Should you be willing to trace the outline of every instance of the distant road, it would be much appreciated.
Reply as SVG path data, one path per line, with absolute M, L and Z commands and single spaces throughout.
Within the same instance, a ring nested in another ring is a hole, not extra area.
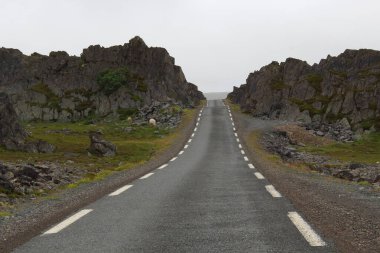
M 234 124 L 227 107 L 219 100 L 210 100 L 207 107 L 203 109 L 193 135 L 181 152 L 169 162 L 161 166 L 152 172 L 89 205 L 20 247 L 14 252 L 173 252 L 334 252 L 332 246 L 319 236 L 293 207 L 290 202 L 267 181 L 246 155 L 234 128 Z
M 208 101 L 209 100 L 221 100 L 226 98 L 229 92 L 214 92 L 210 93 L 204 93 L 204 94 Z

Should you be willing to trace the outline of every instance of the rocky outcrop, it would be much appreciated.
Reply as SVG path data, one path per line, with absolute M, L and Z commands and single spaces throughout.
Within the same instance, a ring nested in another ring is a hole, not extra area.
M 23 55 L 19 50 L 0 48 L 0 90 L 9 94 L 13 105 L 20 118 L 24 120 L 40 119 L 45 120 L 73 120 L 80 119 L 90 116 L 103 116 L 110 115 L 118 116 L 118 110 L 138 108 L 151 104 L 156 101 L 165 102 L 175 102 L 185 106 L 196 105 L 203 96 L 196 86 L 187 81 L 180 67 L 175 65 L 174 60 L 164 48 L 158 48 L 148 47 L 140 37 L 134 37 L 127 44 L 105 48 L 98 45 L 84 49 L 80 57 L 70 56 L 65 52 L 52 52 L 47 56 L 35 53 L 30 56 Z
M 41 140 L 33 141 L 25 141 L 28 135 L 25 131 L 20 124 L 16 113 L 13 107 L 7 94 L 0 92 L 0 145 L 4 146 L 7 150 L 23 151 L 33 153 L 51 153 L 55 150 L 55 146 Z
M 323 124 L 331 124 L 346 118 L 353 129 L 360 131 L 373 128 L 380 129 L 380 51 L 363 49 L 361 50 L 348 50 L 336 57 L 330 56 L 311 66 L 304 61 L 291 58 L 282 63 L 274 62 L 249 75 L 245 84 L 235 88 L 227 97 L 233 102 L 239 104 L 242 110 L 257 116 L 302 121 L 306 123 Z
M 103 135 L 101 132 L 97 131 L 91 131 L 89 134 L 90 142 L 90 146 L 88 150 L 90 154 L 98 156 L 114 156 L 116 153 L 116 146 L 112 143 L 108 141 L 104 140 Z

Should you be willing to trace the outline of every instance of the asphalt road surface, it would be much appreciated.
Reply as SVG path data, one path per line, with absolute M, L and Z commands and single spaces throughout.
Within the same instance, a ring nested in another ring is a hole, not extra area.
M 270 184 L 248 159 L 234 129 L 233 121 L 226 106 L 219 100 L 210 100 L 202 111 L 193 135 L 181 152 L 168 163 L 108 196 L 104 197 L 73 214 L 15 250 L 17 252 L 173 252 L 335 252 L 332 243 L 320 236 L 294 208 L 288 200 Z

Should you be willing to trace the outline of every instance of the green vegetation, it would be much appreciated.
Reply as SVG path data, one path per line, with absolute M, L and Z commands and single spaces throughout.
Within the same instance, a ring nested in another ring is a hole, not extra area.
M 62 122 L 34 122 L 22 123 L 27 131 L 33 133 L 29 140 L 42 139 L 56 146 L 56 152 L 50 154 L 40 153 L 27 153 L 15 151 L 10 151 L 0 147 L 0 160 L 7 162 L 14 161 L 27 162 L 50 161 L 58 163 L 65 163 L 69 160 L 73 161 L 73 166 L 80 169 L 86 169 L 89 173 L 77 182 L 66 187 L 71 188 L 81 184 L 99 180 L 114 172 L 131 168 L 143 163 L 147 161 L 172 145 L 182 130 L 196 114 L 196 109 L 185 109 L 183 112 L 182 121 L 179 127 L 175 129 L 160 129 L 146 125 L 142 126 L 131 126 L 128 121 L 117 121 L 109 122 L 101 121 L 95 124 L 88 124 L 84 121 L 74 123 Z M 90 143 L 88 132 L 97 130 L 102 131 L 105 139 L 114 143 L 117 147 L 117 155 L 113 157 L 105 157 L 89 156 L 87 152 Z M 119 112 L 123 113 L 125 117 L 136 112 L 134 109 L 119 109 Z M 125 131 L 125 127 L 132 127 L 132 132 Z
M 141 92 L 147 92 L 147 86 L 144 81 L 144 79 L 136 74 L 132 74 L 126 67 L 122 67 L 124 68 L 109 69 L 102 72 L 98 75 L 97 82 L 100 86 L 100 90 L 106 95 L 110 95 L 122 87 L 128 87 L 131 91 L 135 89 Z M 133 85 L 136 87 L 131 87 Z
M 271 89 L 274 90 L 282 90 L 288 88 L 289 88 L 289 86 L 285 84 L 282 80 L 277 80 L 271 84 Z
M 372 118 L 365 120 L 360 123 L 361 127 L 365 130 L 368 130 L 373 126 L 378 129 L 380 129 L 380 118 Z
M 317 154 L 324 155 L 331 157 L 331 158 L 349 162 L 368 163 L 375 163 L 380 161 L 380 132 L 375 132 L 377 133 L 372 133 L 366 136 L 361 140 L 351 143 L 336 143 L 323 146 L 319 147 L 315 146 L 309 146 L 301 148 L 301 150 Z
M 4 211 L 0 211 L 0 217 L 4 217 L 11 216 L 11 213 L 9 212 Z
M 309 111 L 310 116 L 317 115 L 315 114 L 320 114 L 324 113 L 325 109 L 326 108 L 318 109 L 314 108 L 312 104 L 314 101 L 315 100 L 311 101 L 308 100 L 306 101 L 295 98 L 290 98 L 289 101 L 294 104 L 296 104 L 299 108 L 301 112 L 306 110 Z
M 41 82 L 32 86 L 30 89 L 31 90 L 35 92 L 39 93 L 45 96 L 46 98 L 46 102 L 43 104 L 34 104 L 45 108 L 49 108 L 55 110 L 57 110 L 59 113 L 62 110 L 60 104 L 61 104 L 61 100 L 59 96 L 58 96 L 45 84 Z
M 310 85 L 311 86 L 316 90 L 316 93 L 320 94 L 322 91 L 321 82 L 323 81 L 323 77 L 321 75 L 317 74 L 311 74 L 306 77 L 308 78 L 306 78 Z
M 117 112 L 119 115 L 119 119 L 121 120 L 125 120 L 129 117 L 133 117 L 134 116 L 138 113 L 138 109 L 136 108 L 118 108 Z
M 345 72 L 334 70 L 329 70 L 330 73 L 336 76 L 339 76 L 340 78 L 347 79 L 347 73 Z

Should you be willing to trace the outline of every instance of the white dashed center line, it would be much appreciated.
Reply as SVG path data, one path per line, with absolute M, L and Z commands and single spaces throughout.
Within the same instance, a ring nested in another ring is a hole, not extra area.
M 139 178 L 141 179 L 145 179 L 153 175 L 155 173 L 149 173 L 145 175 L 141 177 Z
M 157 169 L 162 169 L 168 166 L 168 164 L 164 164 L 162 165 Z
M 49 230 L 42 234 L 44 235 L 57 233 L 59 232 L 70 225 L 84 216 L 94 210 L 91 209 L 85 209 L 78 212 L 72 216 L 63 221 Z
M 273 196 L 271 197 L 278 198 L 282 197 L 280 193 L 275 189 L 273 185 L 266 185 L 265 187 L 268 192 Z
M 127 185 L 125 186 L 124 186 L 113 192 L 108 195 L 110 196 L 116 196 L 127 190 L 133 186 L 134 185 Z
M 323 240 L 310 226 L 297 212 L 290 212 L 289 211 L 288 216 L 293 223 L 297 228 L 306 240 L 310 245 L 311 246 L 325 246 L 326 244 Z
M 263 175 L 261 173 L 257 172 L 254 173 L 257 178 L 261 180 L 264 179 L 265 179 Z

